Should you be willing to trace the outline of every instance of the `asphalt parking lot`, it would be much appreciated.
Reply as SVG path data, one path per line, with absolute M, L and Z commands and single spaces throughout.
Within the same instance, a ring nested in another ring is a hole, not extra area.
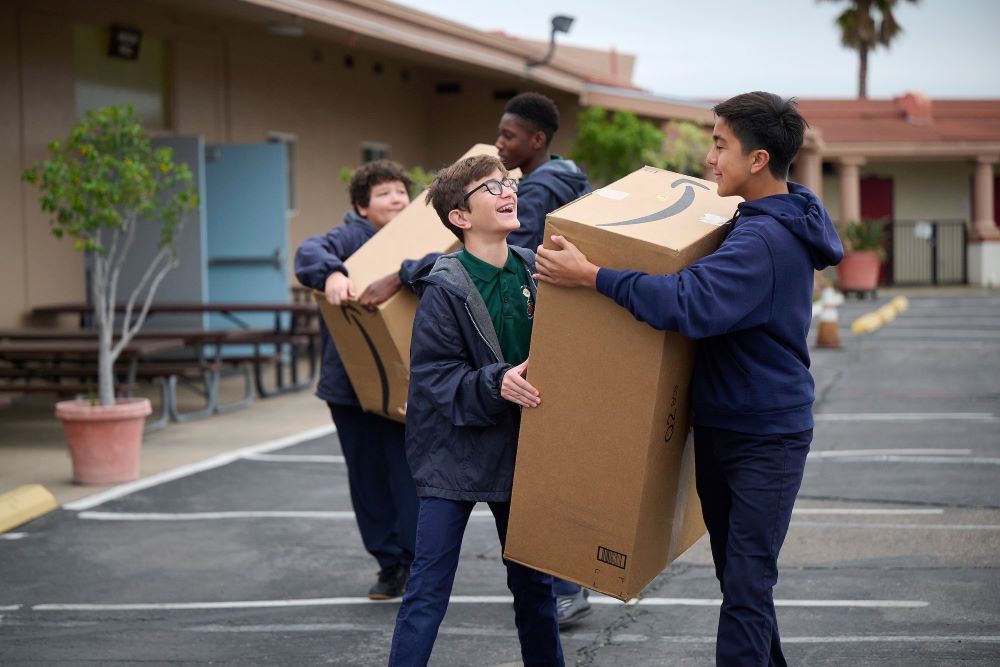
M 861 339 L 846 330 L 853 318 L 888 300 L 847 302 L 840 309 L 843 349 L 813 351 L 817 393 L 815 440 L 781 562 L 781 576 L 775 595 L 786 656 L 794 665 L 1000 665 L 1000 294 L 965 292 L 955 295 L 911 294 L 909 310 L 881 329 Z M 351 512 L 344 466 L 334 432 L 314 433 L 299 442 L 250 443 L 238 456 L 195 467 L 132 487 L 67 505 L 0 538 L 0 665 L 73 665 L 82 664 L 385 665 L 398 602 L 372 603 L 364 597 L 378 567 L 363 550 Z M 648 587 L 636 605 L 594 595 L 594 614 L 562 634 L 568 665 L 706 665 L 712 662 L 719 595 L 705 537 Z M 466 535 L 452 602 L 431 660 L 434 665 L 493 667 L 519 663 L 516 633 L 492 517 L 485 511 L 474 515 Z

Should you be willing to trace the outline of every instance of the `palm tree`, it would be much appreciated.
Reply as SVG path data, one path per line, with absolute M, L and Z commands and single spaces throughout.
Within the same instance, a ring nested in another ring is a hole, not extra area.
M 837 17 L 836 22 L 841 31 L 841 41 L 843 46 L 857 50 L 859 54 L 859 78 L 858 97 L 862 99 L 867 98 L 867 83 L 868 53 L 880 45 L 888 48 L 891 42 L 903 30 L 896 21 L 893 12 L 898 0 L 847 0 L 850 6 Z M 873 8 L 880 14 L 881 21 L 876 21 L 873 15 Z M 919 0 L 905 0 L 916 5 Z M 844 0 L 827 0 L 837 2 Z

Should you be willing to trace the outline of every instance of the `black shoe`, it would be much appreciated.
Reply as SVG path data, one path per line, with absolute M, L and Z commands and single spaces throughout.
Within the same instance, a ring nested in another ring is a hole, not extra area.
M 409 576 L 409 565 L 396 565 L 381 570 L 378 574 L 378 580 L 371 588 L 368 594 L 368 598 L 372 600 L 387 600 L 399 597 L 403 595 L 405 591 L 405 587 Z

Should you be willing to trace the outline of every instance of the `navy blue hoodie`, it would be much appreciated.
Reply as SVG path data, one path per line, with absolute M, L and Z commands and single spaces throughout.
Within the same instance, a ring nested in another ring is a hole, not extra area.
M 586 176 L 573 161 L 553 156 L 548 162 L 544 163 L 519 181 L 517 211 L 521 227 L 508 235 L 508 244 L 528 248 L 534 251 L 542 242 L 545 219 L 547 214 L 589 192 L 591 189 Z
M 336 270 L 347 274 L 343 263 L 377 232 L 376 228 L 366 219 L 352 211 L 345 214 L 343 225 L 333 228 L 324 235 L 309 237 L 298 248 L 295 258 L 295 274 L 301 284 L 316 290 L 324 291 L 326 279 Z M 322 318 L 320 318 L 322 360 L 316 394 L 322 400 L 345 406 L 358 406 L 359 403 L 339 355 Z
M 676 331 L 698 342 L 692 385 L 693 420 L 698 425 L 761 435 L 799 432 L 813 427 L 814 382 L 809 371 L 807 337 L 812 315 L 813 272 L 839 263 L 844 252 L 838 235 L 821 201 L 805 187 L 789 182 L 787 195 L 776 195 L 741 203 L 729 234 L 717 251 L 675 274 L 657 275 L 600 268 L 597 279 L 598 290 L 632 312 L 636 318 L 662 330 Z

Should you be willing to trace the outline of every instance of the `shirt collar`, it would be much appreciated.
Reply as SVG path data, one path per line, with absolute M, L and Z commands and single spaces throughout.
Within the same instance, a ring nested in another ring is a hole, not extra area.
M 503 270 L 513 273 L 516 272 L 516 264 L 517 260 L 512 251 L 508 250 L 508 257 L 502 269 L 495 266 L 478 258 L 464 248 L 460 251 L 460 258 L 467 269 L 472 276 L 482 281 L 490 281 L 496 278 L 499 273 Z

